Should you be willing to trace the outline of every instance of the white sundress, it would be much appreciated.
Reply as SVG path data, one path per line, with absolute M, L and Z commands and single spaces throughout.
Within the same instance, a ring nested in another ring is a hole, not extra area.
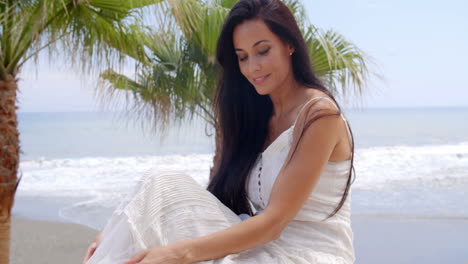
M 148 248 L 168 245 L 176 242 L 210 234 L 240 223 L 242 219 L 222 203 L 213 195 L 188 175 L 177 171 L 160 171 L 152 168 L 144 174 L 130 200 L 121 204 L 111 217 L 104 229 L 101 241 L 97 249 L 87 264 L 120 264 L 137 253 Z M 214 260 L 199 262 L 205 264 L 255 263 L 262 264 L 346 264 L 354 263 L 353 233 L 351 229 L 350 214 L 351 191 L 341 209 L 331 218 L 325 219 L 335 208 L 341 199 L 347 180 L 351 162 L 347 161 L 328 162 L 311 194 L 300 211 L 284 230 L 278 239 L 246 251 Z M 274 181 L 286 159 L 293 143 L 293 132 L 298 125 L 298 118 L 292 127 L 283 132 L 257 159 L 247 182 L 248 197 L 255 210 L 260 213 L 266 207 Z M 324 99 L 333 103 L 328 97 L 315 97 L 307 102 L 300 111 L 310 107 L 311 102 Z

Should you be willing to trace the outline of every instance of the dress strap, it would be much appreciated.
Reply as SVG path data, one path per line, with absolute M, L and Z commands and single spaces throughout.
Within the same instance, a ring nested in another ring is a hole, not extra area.
M 315 97 L 306 102 L 301 108 L 294 122 L 294 127 L 297 122 L 299 118 L 300 115 L 306 106 L 311 102 L 319 99 L 323 99 L 327 100 L 333 104 L 337 110 L 339 110 L 338 106 L 336 104 L 333 100 L 328 97 L 324 96 L 317 96 L 319 97 Z M 340 115 L 344 122 L 346 127 L 348 138 L 350 145 L 352 145 L 352 140 L 350 128 L 347 120 L 341 112 L 340 110 Z
M 315 97 L 311 99 L 305 103 L 304 103 L 299 112 L 293 124 L 294 124 L 295 127 L 295 123 L 296 124 L 298 120 L 300 115 L 307 105 L 311 102 L 316 100 L 321 99 L 323 98 L 328 99 L 328 97 L 322 96 L 317 96 L 319 97 Z

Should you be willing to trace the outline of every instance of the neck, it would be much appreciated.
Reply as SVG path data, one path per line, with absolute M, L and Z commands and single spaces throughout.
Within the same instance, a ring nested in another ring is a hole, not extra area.
M 269 95 L 272 101 L 273 105 L 273 116 L 276 118 L 281 119 L 282 116 L 286 115 L 303 103 L 306 102 L 311 95 L 310 94 L 312 89 L 307 89 L 295 81 L 290 81 L 288 85 L 282 85 L 282 89 L 277 89 L 277 91 L 273 92 Z

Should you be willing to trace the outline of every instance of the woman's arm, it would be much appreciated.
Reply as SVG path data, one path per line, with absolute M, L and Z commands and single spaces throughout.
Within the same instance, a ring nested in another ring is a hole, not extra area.
M 339 140 L 340 129 L 344 129 L 342 119 L 338 116 L 328 116 L 313 122 L 305 132 L 295 154 L 287 165 L 278 176 L 272 190 L 268 205 L 262 213 L 231 227 L 206 236 L 180 242 L 167 246 L 173 251 L 184 256 L 180 263 L 191 263 L 219 258 L 244 251 L 269 242 L 277 238 L 290 221 L 294 218 L 315 186 L 323 169 Z M 144 258 L 144 253 L 138 259 Z
M 186 252 L 185 257 L 187 263 L 192 263 L 207 260 L 215 259 L 223 257 L 227 255 L 241 252 L 269 242 L 275 239 L 279 236 L 281 230 L 277 224 L 279 219 L 275 219 L 274 216 L 265 211 L 263 213 L 249 218 L 236 225 L 209 235 L 181 242 L 179 246 Z M 173 245 L 178 246 L 177 243 Z
M 291 161 L 278 176 L 274 184 L 267 207 L 262 213 L 227 229 L 206 236 L 183 242 L 188 250 L 188 259 L 189 263 L 205 260 L 219 258 L 229 254 L 238 253 L 269 242 L 277 238 L 290 221 L 294 218 L 312 191 L 318 180 L 321 173 L 339 140 L 340 133 L 344 128 L 342 119 L 338 116 L 328 116 L 315 121 L 306 131 Z

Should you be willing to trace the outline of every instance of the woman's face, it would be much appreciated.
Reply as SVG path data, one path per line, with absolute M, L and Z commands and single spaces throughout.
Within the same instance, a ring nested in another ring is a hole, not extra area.
M 290 53 L 294 52 L 293 47 L 283 41 L 269 29 L 267 25 L 260 19 L 249 20 L 235 27 L 233 34 L 233 43 L 238 59 L 240 70 L 255 88 L 259 94 L 264 95 L 269 94 L 286 85 L 288 81 L 292 81 L 293 77 L 291 59 Z

